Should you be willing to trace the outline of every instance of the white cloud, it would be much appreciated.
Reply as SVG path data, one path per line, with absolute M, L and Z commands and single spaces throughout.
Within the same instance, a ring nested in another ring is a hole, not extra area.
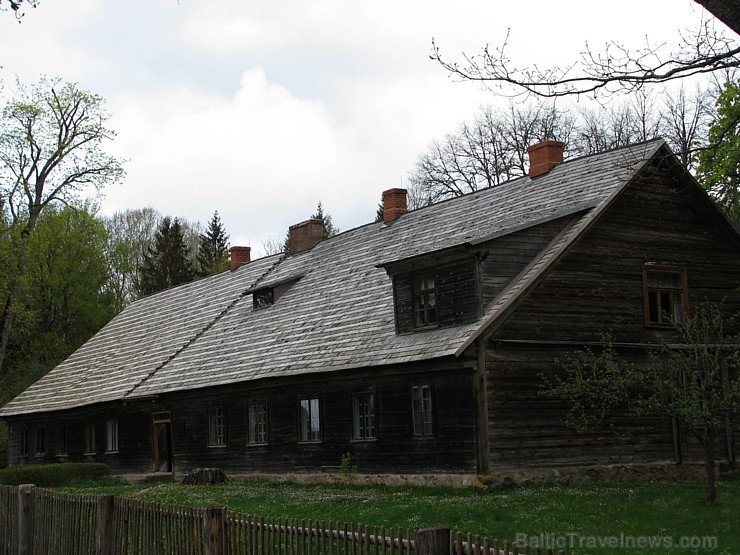
M 0 31 L 6 45 L 2 76 L 6 81 L 16 74 L 31 82 L 41 74 L 58 75 L 106 96 L 119 135 L 113 149 L 128 159 L 126 183 L 107 190 L 104 211 L 150 205 L 165 213 L 205 222 L 218 209 L 234 243 L 249 243 L 258 251 L 261 236 L 282 238 L 288 226 L 309 217 L 319 199 L 342 230 L 371 221 L 382 189 L 401 185 L 417 156 L 433 140 L 472 116 L 482 103 L 505 103 L 471 83 L 456 83 L 429 57 L 432 36 L 452 60 L 462 52 L 477 53 L 484 44 L 499 45 L 511 27 L 510 54 L 516 65 L 563 63 L 578 55 L 587 39 L 597 48 L 613 36 L 630 45 L 647 33 L 656 41 L 676 39 L 676 29 L 696 21 L 695 2 L 625 0 L 618 5 L 581 0 L 533 1 L 523 4 L 470 0 L 450 1 L 430 0 L 351 2 L 344 0 L 283 0 L 279 2 L 245 2 L 241 0 L 158 2 L 139 0 L 86 0 L 75 3 L 43 2 L 19 25 L 9 17 L 0 17 Z

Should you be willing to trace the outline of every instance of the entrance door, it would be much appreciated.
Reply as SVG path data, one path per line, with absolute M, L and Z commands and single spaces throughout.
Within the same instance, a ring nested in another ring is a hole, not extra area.
M 171 432 L 171 426 L 170 411 L 165 412 L 157 412 L 153 413 L 153 468 L 154 472 L 172 472 L 172 455 Z

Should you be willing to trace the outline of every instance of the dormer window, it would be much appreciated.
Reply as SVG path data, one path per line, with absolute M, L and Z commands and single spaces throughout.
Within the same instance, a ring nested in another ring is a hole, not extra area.
M 465 261 L 450 263 L 432 268 L 427 268 L 420 271 L 400 271 L 393 274 L 396 325 L 398 333 L 404 333 L 458 325 L 473 322 L 481 312 L 477 265 L 473 258 Z
M 273 288 L 259 290 L 253 293 L 253 308 L 256 309 L 264 308 L 273 304 L 274 300 Z
M 432 273 L 427 273 L 417 276 L 414 280 L 414 309 L 415 313 L 416 327 L 423 327 L 437 324 L 438 319 L 437 314 L 436 281 L 436 275 Z

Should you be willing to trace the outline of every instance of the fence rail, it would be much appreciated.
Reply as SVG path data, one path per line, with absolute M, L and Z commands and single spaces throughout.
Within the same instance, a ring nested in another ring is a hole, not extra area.
M 63 493 L 28 486 L 0 486 L 0 555 L 47 555 L 369 555 L 516 555 L 520 554 L 552 555 L 552 550 L 519 551 L 517 547 L 443 528 L 422 529 L 412 533 L 399 528 L 373 527 L 361 524 L 260 517 L 233 512 L 223 507 L 196 509 L 128 499 L 110 495 L 77 495 Z

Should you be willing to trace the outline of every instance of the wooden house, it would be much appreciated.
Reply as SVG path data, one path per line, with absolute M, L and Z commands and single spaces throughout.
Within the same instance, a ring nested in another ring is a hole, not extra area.
M 728 313 L 740 310 L 740 239 L 733 228 L 660 139 L 645 143 L 563 162 L 563 143 L 548 141 L 531 148 L 530 176 L 414 211 L 406 211 L 406 191 L 392 188 L 383 195 L 385 221 L 368 224 L 322 241 L 321 221 L 310 220 L 291 227 L 290 252 L 251 261 L 248 247 L 233 248 L 231 270 L 135 301 L 75 353 L 0 410 L 10 427 L 9 464 L 14 465 L 63 461 L 103 460 L 118 472 L 185 472 L 197 467 L 219 467 L 227 472 L 318 472 L 336 469 L 347 451 L 361 473 L 430 473 L 485 474 L 500 468 L 678 462 L 702 454 L 668 419 L 621 419 L 618 424 L 625 433 L 576 435 L 562 424 L 568 405 L 539 395 L 542 375 L 555 370 L 554 360 L 579 347 L 597 342 L 610 329 L 618 348 L 635 356 L 675 334 L 670 317 L 695 300 L 723 300 Z M 730 432 L 721 456 L 734 457 Z

